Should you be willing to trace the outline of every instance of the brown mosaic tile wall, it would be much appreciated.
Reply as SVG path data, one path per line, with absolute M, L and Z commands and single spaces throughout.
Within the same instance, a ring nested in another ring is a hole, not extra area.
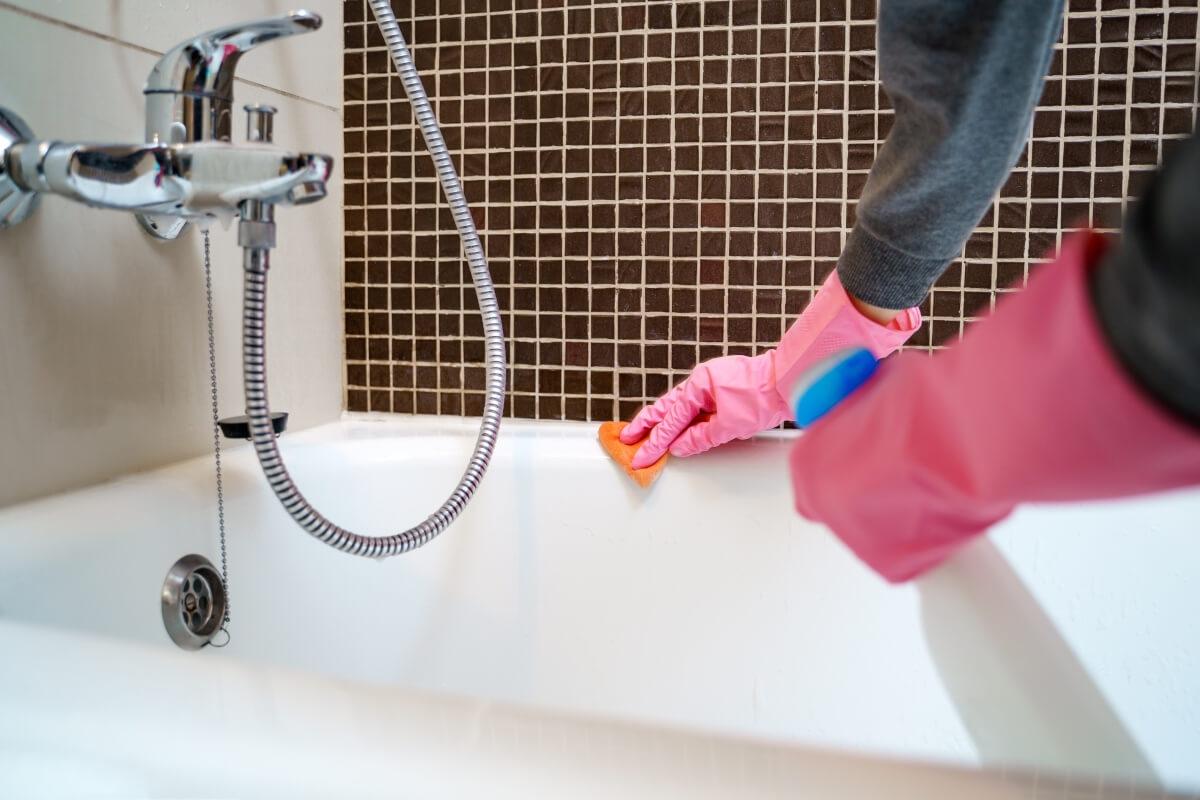
M 509 413 L 520 417 L 586 419 L 626 418 L 705 358 L 771 347 L 835 264 L 875 153 L 890 126 L 889 106 L 877 83 L 872 0 L 745 0 L 598 2 L 551 0 L 393 0 L 462 176 L 485 241 L 510 343 Z M 928 321 L 911 346 L 932 349 L 952 339 L 1057 240 L 1063 227 L 1082 221 L 1113 228 L 1125 200 L 1160 159 L 1164 141 L 1191 131 L 1197 108 L 1197 5 L 1195 1 L 1072 0 L 1026 153 L 962 254 L 924 304 Z M 345 1 L 345 312 L 348 409 L 476 415 L 483 409 L 483 339 L 472 288 L 454 228 L 402 91 L 364 0 Z

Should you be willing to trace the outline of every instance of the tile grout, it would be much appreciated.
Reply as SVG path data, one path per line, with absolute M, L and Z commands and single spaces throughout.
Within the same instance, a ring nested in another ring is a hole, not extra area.
M 688 362 L 727 351 L 749 352 L 766 345 L 795 314 L 795 301 L 816 288 L 817 276 L 833 266 L 849 226 L 855 195 L 867 171 L 850 168 L 852 154 L 877 153 L 891 115 L 877 80 L 854 80 L 854 67 L 875 51 L 855 46 L 864 27 L 874 23 L 851 12 L 829 21 L 822 16 L 792 24 L 768 23 L 767 3 L 757 4 L 752 25 L 740 26 L 730 16 L 716 28 L 706 27 L 708 6 L 731 12 L 738 4 L 712 2 L 694 6 L 700 25 L 653 27 L 649 16 L 653 5 L 635 2 L 589 4 L 587 12 L 590 33 L 570 31 L 572 5 L 549 12 L 502 9 L 489 14 L 470 14 L 452 0 L 453 14 L 408 17 L 404 25 L 425 25 L 436 36 L 441 20 L 456 19 L 459 32 L 473 24 L 486 35 L 495 18 L 513 36 L 476 41 L 465 35 L 451 46 L 459 55 L 450 69 L 441 64 L 447 44 L 415 45 L 417 61 L 428 60 L 427 81 L 451 75 L 461 90 L 438 105 L 451 113 L 469 196 L 489 220 L 485 235 L 491 259 L 504 277 L 502 292 L 516 304 L 505 311 L 515 361 L 511 374 L 533 375 L 529 390 L 515 388 L 513 412 L 536 417 L 570 415 L 565 400 L 583 397 L 586 416 L 602 414 L 597 403 L 612 403 L 612 411 L 622 416 L 632 404 L 650 399 L 650 382 L 686 374 Z M 1005 293 L 1014 273 L 1022 281 L 1047 244 L 1058 241 L 1064 216 L 1082 210 L 1097 219 L 1125 204 L 1129 194 L 1128 180 L 1153 166 L 1143 159 L 1148 144 L 1158 141 L 1170 114 L 1185 112 L 1196 103 L 1166 98 L 1171 76 L 1178 74 L 1163 50 L 1195 43 L 1172 37 L 1167 24 L 1175 9 L 1165 15 L 1160 35 L 1145 40 L 1160 48 L 1158 69 L 1144 69 L 1146 62 L 1131 52 L 1121 73 L 1103 70 L 1098 56 L 1118 43 L 1103 41 L 1100 28 L 1124 21 L 1128 28 L 1123 48 L 1142 10 L 1068 11 L 1065 18 L 1089 26 L 1096 41 L 1077 41 L 1066 27 L 1056 50 L 1057 65 L 1050 76 L 1063 101 L 1039 106 L 1039 117 L 1054 118 L 1054 134 L 1039 133 L 1038 120 L 1022 161 L 1013 172 L 1013 191 L 1001 190 L 987 217 L 931 295 L 923 349 L 937 349 L 960 334 L 966 325 Z M 372 74 L 367 56 L 380 48 L 365 45 L 348 51 L 347 86 L 358 84 L 361 98 L 347 91 L 347 159 L 369 162 L 371 147 L 350 144 L 383 131 L 369 122 Z M 433 309 L 388 307 L 387 314 L 414 318 L 446 310 L 460 318 L 459 341 L 478 341 L 465 333 L 469 283 L 453 284 L 454 309 L 441 309 L 437 281 L 423 282 L 414 270 L 410 288 L 433 291 Z M 734 45 L 747 35 L 760 62 L 779 58 L 784 78 L 770 81 L 769 69 L 756 66 L 754 82 L 714 84 L 708 66 L 733 71 L 742 55 Z M 730 135 L 737 120 L 749 120 L 752 132 L 779 121 L 786 131 L 779 144 L 782 166 L 764 166 L 771 143 L 728 135 L 720 141 L 706 138 L 708 123 L 726 123 Z M 457 256 L 440 255 L 438 241 L 448 233 L 435 226 L 398 234 L 406 243 L 403 263 L 457 264 Z M 527 69 L 537 78 L 545 65 L 558 73 L 556 115 L 541 116 L 543 90 L 521 91 L 517 77 Z M 347 213 L 365 221 L 360 228 L 347 227 L 348 240 L 375 235 L 364 219 L 378 207 L 365 196 L 365 183 L 346 202 Z M 562 60 L 544 63 L 538 54 L 529 67 L 517 62 L 518 46 L 546 39 L 559 43 Z M 410 219 L 439 206 L 419 200 L 432 181 L 417 168 L 399 180 L 413 187 Z M 612 40 L 611 58 L 602 58 L 596 47 L 585 48 L 591 60 L 580 64 L 569 59 L 571 42 Z M 365 298 L 371 284 L 347 282 L 364 304 L 345 308 L 349 316 L 381 313 Z M 493 133 L 510 133 L 503 174 L 494 174 Z M 549 152 L 563 163 L 549 172 L 536 162 L 524 173 L 519 161 Z M 460 361 L 461 386 L 448 390 L 467 408 L 467 375 L 480 365 Z M 715 298 L 721 307 L 715 343 L 701 327 Z M 372 258 L 370 251 L 347 257 L 347 268 L 365 275 Z M 572 145 L 579 142 L 590 151 L 583 171 L 570 166 Z M 763 228 L 758 215 L 774 203 L 783 215 L 776 227 Z M 1127 103 L 1104 103 L 1102 94 L 1115 84 L 1124 84 Z M 518 36 L 523 12 L 536 17 L 537 38 Z M 1120 132 L 1104 136 L 1112 113 L 1120 111 L 1128 118 Z M 611 243 L 613 254 L 600 255 L 585 241 L 595 235 Z M 407 338 L 416 343 L 443 331 L 415 325 Z M 1087 75 L 1075 72 L 1075 56 L 1091 53 L 1094 67 Z M 778 89 L 784 98 L 782 111 L 766 106 L 764 90 Z M 828 29 L 841 30 L 841 45 L 825 49 L 821 34 Z M 705 204 L 721 206 L 723 225 L 705 222 Z M 1141 100 L 1142 85 L 1134 81 L 1152 80 L 1158 86 L 1157 99 Z M 596 142 L 597 122 L 612 125 L 612 144 Z M 812 75 L 792 75 L 795 55 L 811 63 Z M 666 146 L 669 165 L 657 170 L 649 154 Z M 765 53 L 767 34 L 782 36 L 783 50 Z M 1067 156 L 1082 149 L 1091 165 L 1068 166 Z M 680 121 L 696 126 L 695 138 L 677 139 Z M 650 69 L 669 69 L 666 84 L 651 84 Z M 621 375 L 640 386 L 641 397 L 623 392 Z M 706 178 L 719 175 L 723 188 L 716 195 L 705 188 Z M 839 89 L 840 105 L 827 106 L 823 89 Z M 841 135 L 826 138 L 823 125 L 838 118 Z M 860 86 L 874 93 L 874 103 L 859 109 Z M 709 151 L 723 152 L 724 170 L 712 170 Z M 568 377 L 583 372 L 582 392 L 567 389 Z M 563 143 L 557 146 L 536 138 L 555 128 Z M 711 54 L 706 46 L 714 30 L 725 51 Z M 798 110 L 792 101 L 796 86 L 811 94 Z M 866 138 L 851 131 L 861 117 L 872 126 Z M 596 152 L 608 153 L 614 166 L 597 170 Z M 555 208 L 558 225 L 543 228 L 543 212 Z M 573 211 L 587 208 L 583 228 L 569 223 Z M 588 324 L 585 338 L 567 331 L 580 318 Z M 1079 82 L 1088 84 L 1091 104 L 1079 105 Z M 749 96 L 752 108 L 728 108 L 737 96 Z M 639 357 L 635 366 L 626 366 L 622 353 L 632 347 Z M 582 88 L 571 81 L 581 67 L 591 82 Z M 508 77 L 497 92 L 489 79 L 497 70 Z M 655 113 L 654 96 L 666 96 L 668 112 Z M 793 117 L 812 132 L 798 136 L 790 130 Z M 527 147 L 516 134 L 524 126 L 535 132 Z M 641 225 L 623 223 L 629 210 L 642 213 Z M 509 59 L 489 72 L 489 52 Z M 625 95 L 637 98 L 638 110 L 626 114 Z M 415 168 L 424 154 L 417 150 L 403 157 Z M 700 72 L 693 83 L 679 73 L 682 66 Z M 809 45 L 787 33 L 795 29 L 814 38 Z M 680 96 L 694 95 L 695 107 L 679 108 Z M 836 56 L 838 68 L 826 75 L 826 55 Z M 517 108 L 532 103 L 532 119 L 520 118 Z M 638 25 L 628 29 L 623 12 L 631 8 Z M 635 156 L 641 168 L 627 173 L 627 155 Z M 491 193 L 497 181 L 507 187 L 503 200 Z M 837 149 L 838 168 L 825 165 L 832 148 Z M 808 268 L 808 278 L 793 276 L 793 264 Z M 710 89 L 726 109 L 708 107 Z M 599 335 L 596 324 L 612 325 L 612 336 Z M 625 53 L 625 39 L 640 43 L 635 53 Z M 599 31 L 604 11 L 615 28 Z M 651 127 L 666 131 L 665 139 L 651 139 Z M 680 336 L 675 328 L 677 321 L 694 326 Z M 367 353 L 365 360 L 349 359 L 348 364 L 377 364 Z M 748 153 L 754 164 L 744 170 L 737 166 Z M 622 336 L 625 323 L 636 326 L 636 335 Z M 573 251 L 570 240 L 584 239 L 583 251 Z M 791 218 L 791 205 L 812 216 Z M 665 319 L 666 339 L 658 338 L 659 319 Z M 551 185 L 557 187 L 553 200 L 540 194 Z M 691 353 L 681 362 L 676 360 L 680 345 Z M 581 364 L 571 343 L 586 349 Z M 624 122 L 631 122 L 632 139 L 626 143 Z M 412 365 L 434 366 L 414 354 Z M 1047 193 L 1044 179 L 1053 175 L 1055 186 Z M 558 337 L 542 337 L 550 322 Z M 1053 164 L 1044 166 L 1042 152 L 1052 153 Z M 1122 149 L 1118 160 L 1110 161 L 1114 145 Z M 1117 195 L 1108 176 L 1120 176 Z M 803 183 L 793 198 L 792 177 Z M 629 283 L 629 269 L 636 269 L 638 283 Z M 623 249 L 628 241 L 637 247 L 632 256 Z M 676 249 L 683 244 L 695 250 L 694 256 Z M 607 373 L 612 386 L 594 382 Z M 582 139 L 571 138 L 576 127 L 585 131 Z M 631 69 L 632 85 L 625 85 L 625 69 Z M 476 174 L 465 168 L 471 160 L 480 169 Z M 554 32 L 542 27 L 556 16 Z M 420 382 L 402 391 L 422 392 Z M 583 99 L 586 113 L 572 113 Z M 528 227 L 520 220 L 531 207 Z M 975 242 L 987 242 L 986 257 Z M 604 86 L 593 85 L 600 76 L 608 78 Z M 781 181 L 778 197 L 769 187 Z M 611 186 L 598 196 L 596 186 Z M 665 186 L 664 200 L 654 193 Z M 719 266 L 719 276 L 705 265 Z M 348 30 L 364 23 L 349 21 Z M 878 78 L 878 62 L 870 67 Z

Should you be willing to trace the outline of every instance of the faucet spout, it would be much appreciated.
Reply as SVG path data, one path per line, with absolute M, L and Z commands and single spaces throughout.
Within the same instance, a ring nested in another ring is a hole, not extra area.
M 233 87 L 237 64 L 242 54 L 259 45 L 284 37 L 315 31 L 322 26 L 321 16 L 308 11 L 296 11 L 280 17 L 236 24 L 202 33 L 177 45 L 163 55 L 152 69 L 144 89 L 147 104 L 146 141 L 172 144 L 209 140 L 230 141 L 232 127 Z

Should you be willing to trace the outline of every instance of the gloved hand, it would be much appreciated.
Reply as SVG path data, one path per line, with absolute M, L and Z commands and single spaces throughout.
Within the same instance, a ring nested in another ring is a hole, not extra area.
M 1111 353 L 1090 301 L 1088 275 L 1107 245 L 1100 235 L 1086 232 L 1067 239 L 1057 260 L 1040 267 L 1025 290 L 1002 301 L 994 314 L 971 327 L 961 342 L 932 357 L 907 353 L 880 367 L 878 375 L 801 435 L 790 457 L 796 508 L 804 517 L 827 524 L 862 560 L 890 581 L 905 581 L 935 566 L 976 535 L 1008 515 L 1019 502 L 1073 501 L 1124 496 L 1200 484 L 1200 433 L 1174 418 L 1133 383 Z
M 917 308 L 904 309 L 889 325 L 882 325 L 863 316 L 851 302 L 834 271 L 830 275 L 807 308 L 785 334 L 778 347 L 754 357 L 728 356 L 698 364 L 690 376 L 654 403 L 644 408 L 622 432 L 621 441 L 630 445 L 650 436 L 632 461 L 635 470 L 653 464 L 667 452 L 680 457 L 691 456 L 736 439 L 745 439 L 792 418 L 786 398 L 793 383 L 805 370 L 823 358 L 847 348 L 866 347 L 877 358 L 883 358 L 898 348 L 921 326 L 921 316 Z
M 776 388 L 772 351 L 754 357 L 730 356 L 715 359 L 699 364 L 688 377 L 651 405 L 644 408 L 622 432 L 619 438 L 628 445 L 640 441 L 649 431 L 649 439 L 638 451 L 631 464 L 635 470 L 653 464 L 669 450 L 672 455 L 686 457 L 738 438 L 748 438 L 758 432 L 778 425 L 791 416 L 788 404 Z

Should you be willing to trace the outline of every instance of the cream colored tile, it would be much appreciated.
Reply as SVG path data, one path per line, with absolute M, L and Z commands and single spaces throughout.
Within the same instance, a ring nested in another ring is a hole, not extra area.
M 0 442 L 0 505 L 206 452 L 211 445 L 201 240 L 196 231 L 174 243 L 155 243 L 142 234 L 129 214 L 88 208 L 49 196 L 30 220 L 0 235 Z M 284 208 L 278 212 L 280 242 L 271 276 L 269 322 L 271 397 L 276 408 L 291 411 L 297 428 L 337 418 L 342 404 L 341 331 L 341 178 L 324 201 L 300 209 Z M 0 9 L 0 75 L 40 76 L 37 82 L 5 80 L 0 99 L 27 119 L 40 138 L 139 141 L 142 127 L 141 82 L 154 56 Z M 234 230 L 215 230 L 212 239 L 222 416 L 241 413 L 240 346 L 241 261 Z M 241 93 L 246 102 L 268 100 L 278 106 L 277 141 L 287 146 L 341 155 L 340 115 L 328 109 L 252 86 Z M 88 75 L 85 89 L 76 76 Z
M 289 0 L 101 0 L 7 0 L 6 4 L 162 53 L 178 43 L 200 32 L 237 22 L 281 15 L 299 6 L 320 14 L 325 24 L 316 32 L 269 43 L 246 55 L 237 68 L 241 77 L 333 107 L 341 106 L 342 42 L 342 0 L 306 0 L 302 4 Z M 146 74 L 135 75 L 139 82 L 144 81 Z

